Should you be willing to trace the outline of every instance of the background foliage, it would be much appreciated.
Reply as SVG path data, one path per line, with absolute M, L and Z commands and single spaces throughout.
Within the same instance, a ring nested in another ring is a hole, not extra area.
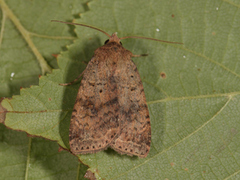
M 3 100 L 1 104 L 8 110 L 4 122 L 5 126 L 0 123 L 0 167 L 1 175 L 6 179 L 82 179 L 87 169 L 95 173 L 96 178 L 103 179 L 239 179 L 240 130 L 239 115 L 240 106 L 239 102 L 240 68 L 239 63 L 240 55 L 240 1 L 223 1 L 218 0 L 194 1 L 185 0 L 181 1 L 154 0 L 150 1 L 138 0 L 127 1 L 107 0 L 94 0 L 90 2 L 77 0 L 40 1 L 34 0 L 30 1 L 0 0 L 1 14 L 0 55 L 0 96 L 13 98 Z M 149 107 L 152 129 L 152 137 L 151 150 L 147 158 L 143 159 L 120 155 L 110 149 L 96 154 L 84 155 L 76 157 L 66 151 L 58 152 L 58 144 L 65 149 L 69 149 L 68 138 L 68 131 L 72 108 L 74 104 L 79 83 L 66 87 L 59 86 L 59 83 L 69 82 L 82 72 L 91 58 L 95 49 L 102 45 L 107 38 L 104 34 L 91 29 L 49 22 L 53 19 L 80 22 L 100 28 L 109 33 L 118 32 L 118 36 L 137 35 L 171 41 L 181 42 L 185 45 L 168 44 L 139 39 L 129 39 L 123 40 L 124 47 L 136 54 L 149 53 L 148 57 L 134 59 L 142 79 Z M 52 69 L 52 73 L 39 77 Z M 26 132 L 31 136 L 27 137 Z

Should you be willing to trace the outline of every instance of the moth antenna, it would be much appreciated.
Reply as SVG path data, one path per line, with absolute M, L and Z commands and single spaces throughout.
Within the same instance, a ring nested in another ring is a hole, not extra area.
M 156 41 L 167 43 L 176 44 L 182 44 L 184 43 L 176 42 L 166 41 L 152 38 L 147 37 L 135 36 L 126 36 L 118 39 L 121 39 L 119 40 L 130 38 L 131 38 L 146 39 Z
M 98 28 L 88 25 L 77 23 L 65 22 L 57 20 L 51 20 L 51 22 L 56 22 L 68 24 L 74 25 L 78 25 L 86 27 L 93 29 L 94 29 L 103 33 L 109 37 L 110 39 L 111 37 L 109 34 L 102 30 Z

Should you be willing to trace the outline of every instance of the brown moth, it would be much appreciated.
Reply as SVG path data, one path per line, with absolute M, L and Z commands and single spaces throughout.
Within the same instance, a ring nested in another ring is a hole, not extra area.
M 132 156 L 134 155 L 144 159 L 148 154 L 150 150 L 151 136 L 151 128 L 148 108 L 141 79 L 136 66 L 131 59 L 131 57 L 136 57 L 139 55 L 134 55 L 128 50 L 123 47 L 120 41 L 121 39 L 132 38 L 140 38 L 161 41 L 156 39 L 133 36 L 118 38 L 115 32 L 111 36 L 99 29 L 82 24 L 63 22 L 64 23 L 84 26 L 92 28 L 102 32 L 108 36 L 109 38 L 104 45 L 95 50 L 94 55 L 81 75 L 83 75 L 72 114 L 69 133 L 69 140 L 71 152 L 74 154 L 80 154 L 95 153 L 99 151 L 104 150 L 110 147 L 121 154 L 126 154 Z M 58 23 L 63 21 L 54 21 Z M 168 42 L 172 43 L 176 42 Z

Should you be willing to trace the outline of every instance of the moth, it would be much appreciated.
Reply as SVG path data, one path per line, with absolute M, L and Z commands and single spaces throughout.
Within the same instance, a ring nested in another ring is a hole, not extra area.
M 136 66 L 130 57 L 137 57 L 140 55 L 134 55 L 122 46 L 121 39 L 132 38 L 136 38 L 149 39 L 163 42 L 176 43 L 143 37 L 133 36 L 118 38 L 116 33 L 110 35 L 103 31 L 97 28 L 82 24 L 72 23 L 54 20 L 52 21 L 89 27 L 97 30 L 106 34 L 109 38 L 104 45 L 95 50 L 94 55 L 83 72 L 77 79 L 82 76 L 81 84 L 78 91 L 70 122 L 69 137 L 70 149 L 73 154 L 82 154 L 95 153 L 99 151 L 107 149 L 109 147 L 121 154 L 134 155 L 144 159 L 150 151 L 151 135 L 151 127 L 149 113 L 143 86 L 141 79 Z

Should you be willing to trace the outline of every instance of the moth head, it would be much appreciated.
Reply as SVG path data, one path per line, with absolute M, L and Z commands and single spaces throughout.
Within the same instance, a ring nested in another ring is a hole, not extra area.
M 112 34 L 108 40 L 106 40 L 104 44 L 107 44 L 113 42 L 117 43 L 121 45 L 122 45 L 121 40 L 120 42 L 120 37 L 119 39 L 116 32 Z

